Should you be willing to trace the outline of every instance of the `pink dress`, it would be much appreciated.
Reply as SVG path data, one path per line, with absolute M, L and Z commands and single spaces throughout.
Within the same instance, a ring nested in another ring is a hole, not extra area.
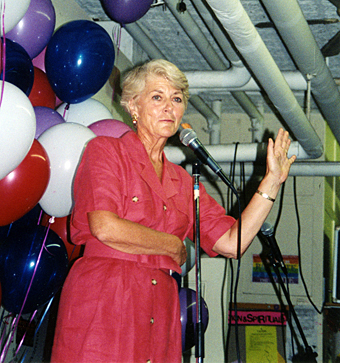
M 181 272 L 180 267 L 169 256 L 135 255 L 120 252 L 103 244 L 91 235 L 87 220 L 87 212 L 98 210 L 111 211 L 121 217 L 144 225 L 151 228 L 176 235 L 183 240 L 187 237 L 193 239 L 193 213 L 192 178 L 183 168 L 169 162 L 163 153 L 164 163 L 162 184 L 158 178 L 143 146 L 132 130 L 120 138 L 97 137 L 88 143 L 78 169 L 74 184 L 75 205 L 72 216 L 71 231 L 73 243 L 85 245 L 84 257 L 76 261 L 63 285 L 51 362 L 74 362 L 136 363 L 141 362 L 180 363 L 182 354 L 180 312 L 177 283 L 169 271 Z M 210 257 L 217 256 L 212 250 L 215 243 L 231 226 L 236 221 L 225 214 L 225 210 L 205 192 L 204 185 L 200 186 L 201 246 Z

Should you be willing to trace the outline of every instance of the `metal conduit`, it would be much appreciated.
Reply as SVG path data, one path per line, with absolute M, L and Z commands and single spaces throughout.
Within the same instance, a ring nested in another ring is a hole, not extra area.
M 175 1 L 171 0 L 164 0 L 172 13 L 201 53 L 213 70 L 217 71 L 223 71 L 215 79 L 220 79 L 222 74 L 227 76 L 228 82 L 234 82 L 234 87 L 239 87 L 244 85 L 249 81 L 251 77 L 248 71 L 243 64 L 223 33 L 220 28 L 217 29 L 216 24 L 211 15 L 201 1 L 193 1 L 193 2 L 211 33 L 215 38 L 217 43 L 224 52 L 228 60 L 232 62 L 232 67 L 226 70 L 226 66 L 221 60 L 201 30 L 191 16 L 188 11 L 183 14 L 179 14 L 177 10 Z M 264 119 L 256 107 L 245 93 L 241 92 L 236 93 L 232 92 L 230 93 L 250 117 L 258 116 L 260 121 Z M 195 72 L 190 72 L 190 75 L 185 71 L 191 89 L 197 82 L 202 87 L 202 82 L 208 85 L 213 81 L 211 79 L 212 73 L 208 72 L 206 76 L 199 74 L 199 78 L 195 80 Z M 212 30 L 212 24 L 215 24 L 215 28 Z M 214 128 L 216 133 L 217 127 Z
M 321 162 L 311 161 L 305 162 L 301 162 L 296 162 L 291 166 L 289 174 L 290 177 L 294 176 L 313 177 L 340 177 L 340 162 Z M 241 164 L 237 162 L 234 169 L 236 176 L 244 175 L 245 176 L 264 176 L 266 169 L 265 165 L 260 165 L 252 163 L 244 163 L 241 168 Z M 226 172 L 230 171 L 233 163 L 221 163 L 220 165 L 222 169 Z M 205 168 L 210 175 L 218 180 L 219 177 L 215 174 L 209 168 Z M 187 165 L 186 169 L 190 174 L 191 165 Z
M 163 54 L 155 45 L 145 33 L 142 29 L 138 24 L 138 22 L 134 23 L 126 24 L 125 27 L 126 31 L 130 34 L 132 38 L 136 40 L 143 50 L 147 53 L 150 58 L 155 59 L 167 59 Z M 200 97 L 194 94 L 189 100 L 189 101 L 204 117 L 217 118 L 217 116 L 212 109 L 208 107 Z
M 279 69 L 241 4 L 238 0 L 229 0 L 227 7 L 225 1 L 217 0 L 207 0 L 208 3 L 221 23 L 224 27 L 254 74 L 281 115 L 294 135 L 306 152 L 311 158 L 317 158 L 321 156 L 323 152 L 323 146 L 318 136 L 301 108 Z
M 237 145 L 237 162 L 254 162 L 260 160 L 266 160 L 267 150 L 267 143 L 246 143 Z M 231 162 L 234 160 L 235 148 L 235 144 L 222 144 L 218 145 L 209 145 L 205 147 L 211 155 L 218 163 L 227 162 Z M 194 161 L 196 157 L 189 148 L 173 146 L 166 146 L 164 150 L 167 157 L 170 161 L 176 164 L 180 164 L 186 161 Z M 296 155 L 298 159 L 308 159 L 309 156 L 297 141 L 293 141 L 290 146 L 288 156 Z
M 315 100 L 339 144 L 340 144 L 340 93 L 329 69 L 306 20 L 297 1 L 295 0 L 287 0 L 283 3 L 278 0 L 263 0 L 263 3 L 282 38 L 299 69 L 306 79 L 311 76 L 311 91 Z

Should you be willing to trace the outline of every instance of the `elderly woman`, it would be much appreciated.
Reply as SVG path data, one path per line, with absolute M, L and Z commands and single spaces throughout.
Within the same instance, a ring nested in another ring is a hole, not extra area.
M 185 75 L 173 64 L 163 60 L 154 60 L 132 70 L 124 81 L 121 103 L 131 115 L 137 132 L 129 131 L 120 138 L 97 137 L 88 143 L 76 175 L 74 186 L 75 205 L 72 216 L 71 229 L 73 243 L 85 245 L 84 256 L 74 264 L 64 285 L 60 303 L 52 357 L 52 362 L 106 362 L 129 363 L 143 362 L 174 363 L 181 362 L 181 325 L 177 283 L 169 272 L 174 271 L 181 272 L 180 266 L 187 260 L 186 249 L 183 242 L 187 236 L 192 239 L 194 219 L 193 212 L 192 179 L 184 169 L 167 161 L 163 150 L 168 138 L 177 132 L 188 101 L 188 85 Z M 267 172 L 259 186 L 260 193 L 256 193 L 242 214 L 241 254 L 245 252 L 265 220 L 282 183 L 286 180 L 291 165 L 296 157 L 286 158 L 290 142 L 287 133 L 280 129 L 275 142 L 269 138 L 267 156 Z M 231 258 L 237 258 L 238 232 L 238 222 L 225 214 L 225 210 L 209 195 L 201 184 L 200 199 L 201 246 L 210 257 L 221 255 Z

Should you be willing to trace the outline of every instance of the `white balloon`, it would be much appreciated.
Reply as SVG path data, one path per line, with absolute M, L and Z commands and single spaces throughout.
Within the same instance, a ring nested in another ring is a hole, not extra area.
M 4 28 L 6 33 L 13 29 L 19 22 L 23 17 L 27 11 L 30 4 L 30 0 L 2 0 L 0 3 L 0 13 L 1 17 L 0 24 L 1 25 L 0 34 L 2 37 L 3 33 L 2 15 L 4 15 Z M 2 12 L 3 8 L 3 5 L 5 5 L 4 12 Z
M 25 157 L 29 151 L 33 143 L 36 130 L 36 119 L 33 107 L 29 99 L 23 91 L 11 83 L 0 81 L 0 162 L 0 179 L 2 179 L 17 167 Z M 2 101 L 1 100 L 1 94 L 2 86 L 4 91 Z
M 181 276 L 183 277 L 184 276 L 192 269 L 195 264 L 196 260 L 195 245 L 189 238 L 186 238 L 184 241 L 184 245 L 185 245 L 187 252 L 187 259 L 185 263 L 181 266 L 182 270 Z
M 79 103 L 73 104 L 62 103 L 56 110 L 68 122 L 78 123 L 83 125 L 88 126 L 97 121 L 105 119 L 112 119 L 113 117 L 111 113 L 105 105 L 98 101 L 91 98 Z
M 84 150 L 88 142 L 96 136 L 90 129 L 85 126 L 79 124 L 66 122 L 51 127 L 41 134 L 38 140 L 45 149 L 48 155 L 50 162 L 51 173 L 49 183 L 46 190 L 39 203 L 44 212 L 50 215 L 58 218 L 67 216 L 71 213 L 73 206 L 72 190 L 73 182 L 76 171 Z

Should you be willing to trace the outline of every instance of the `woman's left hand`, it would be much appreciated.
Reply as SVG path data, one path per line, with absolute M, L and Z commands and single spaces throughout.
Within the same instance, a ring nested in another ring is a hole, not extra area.
M 273 139 L 269 139 L 267 150 L 267 176 L 271 175 L 275 181 L 279 184 L 281 184 L 287 179 L 290 168 L 296 159 L 296 156 L 294 155 L 289 158 L 287 156 L 291 141 L 289 138 L 289 133 L 280 128 L 274 143 Z

